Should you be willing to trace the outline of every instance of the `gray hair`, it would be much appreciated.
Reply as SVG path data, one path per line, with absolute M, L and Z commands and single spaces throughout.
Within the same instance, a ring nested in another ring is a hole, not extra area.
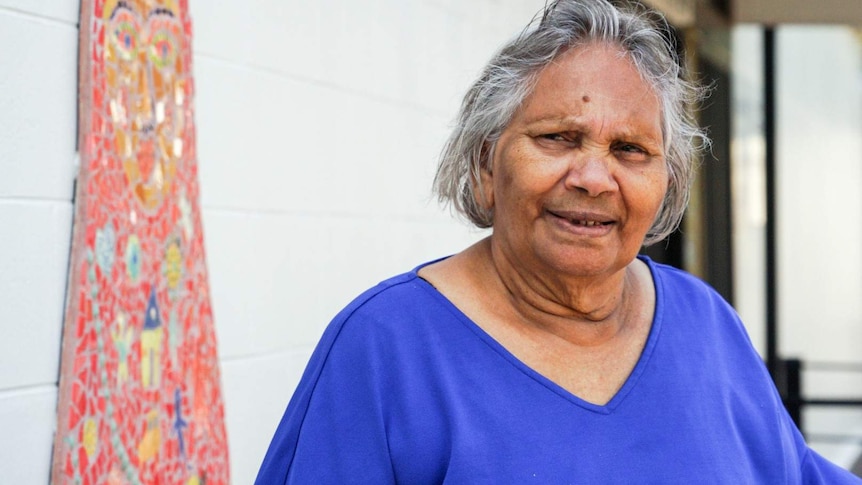
M 455 127 L 443 149 L 434 183 L 434 190 L 441 202 L 451 204 L 454 210 L 481 228 L 493 227 L 493 209 L 484 209 L 476 195 L 484 199 L 479 177 L 482 170 L 488 170 L 498 139 L 533 88 L 540 72 L 566 50 L 593 42 L 613 44 L 622 48 L 645 80 L 653 87 L 661 106 L 664 149 L 669 178 L 667 192 L 656 217 L 644 240 L 646 246 L 664 239 L 678 227 L 687 205 L 699 151 L 710 143 L 706 135 L 695 123 L 691 111 L 705 95 L 705 89 L 687 80 L 685 71 L 669 36 L 669 28 L 663 17 L 635 4 L 619 8 L 604 0 L 555 0 L 518 35 L 495 55 L 464 97 Z

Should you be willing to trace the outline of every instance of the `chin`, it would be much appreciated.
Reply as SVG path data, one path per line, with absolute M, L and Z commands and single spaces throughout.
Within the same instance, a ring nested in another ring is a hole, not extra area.
M 603 274 L 612 274 L 627 266 L 630 261 L 623 261 L 619 254 L 606 251 L 565 248 L 550 252 L 543 257 L 547 264 L 562 274 L 579 277 L 596 276 Z

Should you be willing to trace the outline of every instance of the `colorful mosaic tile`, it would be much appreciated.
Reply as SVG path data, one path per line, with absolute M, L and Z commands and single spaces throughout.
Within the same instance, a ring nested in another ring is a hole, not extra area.
M 52 470 L 53 484 L 223 484 L 229 482 L 228 456 L 217 354 L 201 226 L 194 133 L 191 28 L 187 0 L 83 0 L 81 11 L 80 102 L 80 171 L 77 178 L 76 211 L 63 342 L 56 439 Z

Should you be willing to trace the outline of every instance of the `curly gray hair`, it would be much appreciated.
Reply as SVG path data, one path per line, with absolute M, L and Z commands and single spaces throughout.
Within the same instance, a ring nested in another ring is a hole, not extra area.
M 489 169 L 497 141 L 526 97 L 531 93 L 540 72 L 566 50 L 596 41 L 620 46 L 631 59 L 641 75 L 655 90 L 662 108 L 663 140 L 669 177 L 667 192 L 654 222 L 643 241 L 646 246 L 664 239 L 679 225 L 687 205 L 699 151 L 710 144 L 707 136 L 695 123 L 690 110 L 705 96 L 705 88 L 688 81 L 673 44 L 666 36 L 670 29 L 663 17 L 635 4 L 617 8 L 606 0 L 556 0 L 546 6 L 541 16 L 537 16 L 522 33 L 502 48 L 492 59 L 466 94 L 461 106 L 455 127 L 443 149 L 434 183 L 434 190 L 441 202 L 453 204 L 453 209 L 481 228 L 493 227 L 493 210 L 484 208 L 478 201 L 483 194 L 479 176 L 482 170 Z

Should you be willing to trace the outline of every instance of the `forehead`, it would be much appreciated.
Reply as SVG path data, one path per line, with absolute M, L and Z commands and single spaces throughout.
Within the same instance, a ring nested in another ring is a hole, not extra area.
M 660 104 L 653 88 L 641 75 L 629 56 L 617 46 L 601 43 L 593 43 L 567 50 L 539 73 L 533 91 L 525 100 L 518 115 L 522 122 L 556 119 L 567 120 L 590 114 L 601 114 L 605 121 L 625 121 L 629 123 L 657 123 L 661 116 Z

